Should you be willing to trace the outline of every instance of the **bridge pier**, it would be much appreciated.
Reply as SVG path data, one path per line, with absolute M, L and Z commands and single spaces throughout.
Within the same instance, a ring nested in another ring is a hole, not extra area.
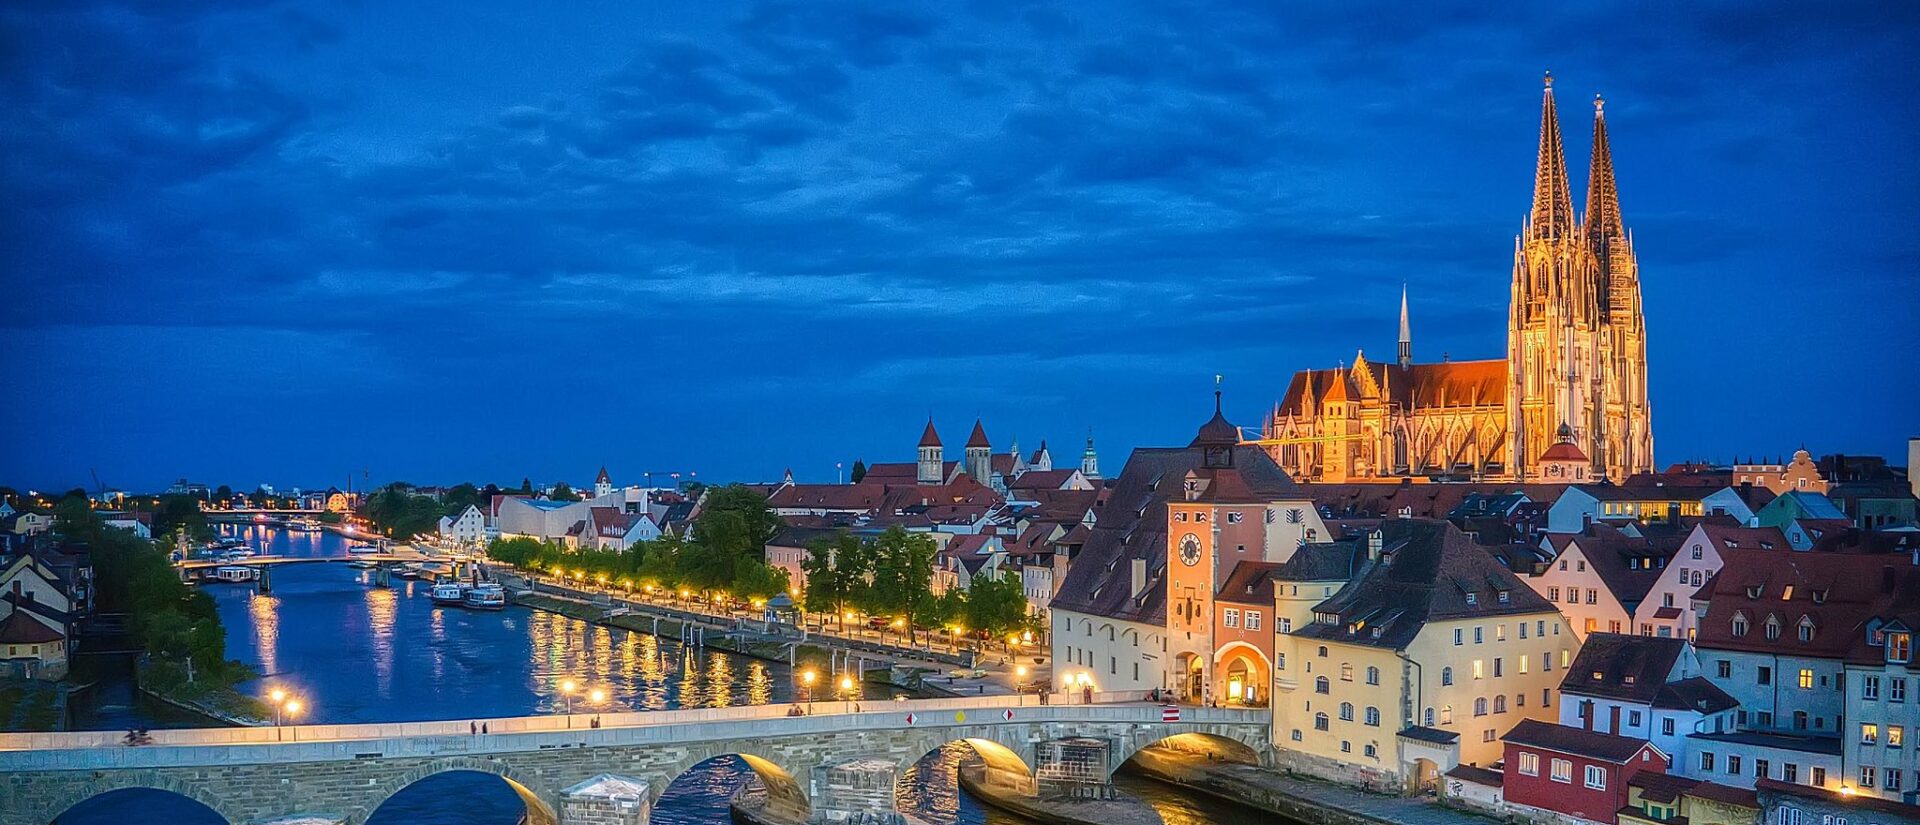
M 812 823 L 841 823 L 845 825 L 903 825 L 905 819 L 895 808 L 894 791 L 899 769 L 893 760 L 879 758 L 854 758 L 820 765 L 812 770 L 809 795 L 812 799 Z
M 271 577 L 272 565 L 262 565 L 256 568 L 257 572 L 257 591 L 262 594 L 268 594 L 272 592 L 272 584 Z
M 652 800 L 649 783 L 640 779 L 605 773 L 589 778 L 560 792 L 559 825 L 649 825 L 652 808 Z
M 1095 799 L 1111 799 L 1116 795 L 1111 779 L 1114 747 L 1111 739 L 1077 736 L 1051 739 L 1037 743 L 1035 749 L 1034 783 L 1037 793 L 1043 796 L 1064 796 Z

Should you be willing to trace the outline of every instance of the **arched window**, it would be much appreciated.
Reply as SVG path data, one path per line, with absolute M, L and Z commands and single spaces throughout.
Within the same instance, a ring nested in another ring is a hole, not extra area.
M 1493 701 L 1493 713 L 1505 713 L 1507 709 L 1507 701 L 1505 695 L 1497 695 Z
M 1329 730 L 1329 717 L 1324 712 L 1316 714 L 1314 724 L 1316 731 L 1325 731 Z
M 1747 618 L 1744 613 L 1737 612 L 1732 618 L 1731 623 L 1731 631 L 1733 636 L 1738 637 L 1744 637 L 1749 632 L 1749 623 Z
M 1380 671 L 1378 667 L 1369 666 L 1366 671 L 1366 683 L 1370 685 L 1376 685 L 1380 684 Z
M 1474 702 L 1474 713 L 1475 717 L 1484 716 L 1488 714 L 1488 702 L 1486 698 L 1476 698 Z
M 1315 692 L 1321 694 L 1330 694 L 1330 683 L 1327 677 L 1321 676 L 1315 678 Z
M 1435 708 L 1429 707 L 1424 710 L 1423 724 L 1428 727 L 1435 726 Z
M 1453 684 L 1453 672 L 1451 667 L 1443 667 L 1441 674 L 1441 684 L 1444 686 L 1449 686 Z
M 1354 707 L 1351 703 L 1343 702 L 1339 707 L 1339 716 L 1342 721 L 1352 721 L 1354 718 Z
M 1116 631 L 1112 626 L 1107 627 L 1110 642 L 1116 641 Z
M 1453 722 L 1453 714 L 1451 705 L 1446 705 L 1441 708 L 1440 724 L 1445 725 L 1451 725 Z
M 1275 654 L 1275 669 L 1282 671 L 1286 670 L 1286 655 L 1283 651 Z
M 1380 726 L 1380 713 L 1377 707 L 1368 706 L 1364 712 L 1364 721 L 1368 726 Z
M 1769 615 L 1764 624 L 1764 631 L 1766 639 L 1770 641 L 1779 639 L 1782 629 L 1781 623 L 1776 616 Z
M 1319 646 L 1317 652 L 1319 657 L 1328 657 L 1328 646 Z

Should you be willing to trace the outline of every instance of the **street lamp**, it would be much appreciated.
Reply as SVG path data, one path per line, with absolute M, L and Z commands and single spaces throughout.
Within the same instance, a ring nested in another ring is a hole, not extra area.
M 805 700 L 808 704 L 809 714 L 813 709 L 813 696 L 812 687 L 817 677 L 817 673 L 812 670 L 807 670 L 800 674 L 801 681 L 804 688 L 805 696 Z
M 843 675 L 840 680 L 839 685 L 843 700 L 851 704 L 852 692 L 854 688 L 854 683 L 851 676 Z
M 564 679 L 559 686 L 559 692 L 563 698 L 566 718 L 566 725 L 570 730 L 572 719 L 572 696 L 578 689 L 578 685 L 573 679 Z
M 291 696 L 286 690 L 276 687 L 270 691 L 268 698 L 274 712 L 274 725 L 276 729 L 276 740 L 284 740 L 283 724 L 286 719 L 298 714 L 302 707 L 301 701 Z

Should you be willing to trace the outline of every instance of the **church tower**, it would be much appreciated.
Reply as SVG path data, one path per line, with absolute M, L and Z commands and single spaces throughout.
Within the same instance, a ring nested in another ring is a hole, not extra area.
M 977 419 L 969 439 L 965 446 L 965 470 L 977 482 L 983 485 L 990 484 L 992 470 L 991 445 L 984 431 L 982 423 Z
M 1595 441 L 1602 431 L 1603 385 L 1600 345 L 1607 319 L 1603 311 L 1600 267 L 1588 239 L 1575 220 L 1550 73 L 1546 77 L 1532 210 L 1515 247 L 1507 354 L 1509 382 L 1507 408 L 1509 474 L 1520 480 L 1535 480 L 1538 457 L 1556 441 L 1555 435 L 1563 423 L 1590 456 L 1598 452 Z
M 594 483 L 594 496 L 596 499 L 610 495 L 613 491 L 613 485 L 606 467 L 603 465 L 600 469 Z
M 1091 430 L 1089 430 L 1085 449 L 1082 456 L 1081 471 L 1082 475 L 1092 482 L 1100 480 L 1099 462 Z
M 918 446 L 918 456 L 916 480 L 920 484 L 940 484 L 944 479 L 943 446 L 930 417 Z
M 1603 408 L 1592 454 L 1595 467 L 1617 482 L 1634 473 L 1653 470 L 1644 322 L 1636 256 L 1622 218 L 1604 115 L 1604 100 L 1596 95 L 1594 102 L 1594 134 L 1584 231 L 1599 268 L 1605 332 L 1600 342 Z

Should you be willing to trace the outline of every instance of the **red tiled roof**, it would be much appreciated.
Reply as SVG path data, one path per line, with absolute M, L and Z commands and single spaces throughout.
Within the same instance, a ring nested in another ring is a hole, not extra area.
M 23 610 L 15 610 L 5 619 L 0 621 L 0 644 L 41 644 L 65 640 L 64 634 L 32 618 Z
M 981 421 L 977 419 L 966 445 L 967 448 L 990 447 L 991 445 L 985 433 Z
M 1549 447 L 1541 456 L 1541 461 L 1562 461 L 1583 462 L 1588 460 L 1588 456 L 1576 445 L 1569 441 L 1561 441 Z
M 935 447 L 942 446 L 941 442 L 934 425 L 933 420 L 929 418 L 919 442 L 917 446 L 924 447 Z

